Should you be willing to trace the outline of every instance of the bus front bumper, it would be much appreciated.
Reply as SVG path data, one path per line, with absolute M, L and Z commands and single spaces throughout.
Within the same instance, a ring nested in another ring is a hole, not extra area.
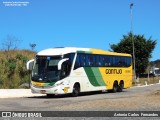
M 51 88 L 51 86 L 47 88 L 48 87 L 45 87 L 41 86 L 43 87 L 31 86 L 31 91 L 32 93 L 43 94 L 64 94 L 71 93 L 71 91 L 69 87 L 63 86 L 58 86 L 54 87 L 53 85 Z

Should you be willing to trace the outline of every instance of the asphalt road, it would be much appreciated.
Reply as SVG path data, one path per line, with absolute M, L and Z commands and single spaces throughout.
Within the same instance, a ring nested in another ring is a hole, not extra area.
M 160 83 L 155 85 L 143 87 L 135 87 L 127 89 L 126 88 L 123 92 L 113 93 L 104 92 L 102 93 L 86 93 L 81 95 L 77 97 L 71 97 L 67 95 L 60 96 L 56 96 L 52 98 L 48 98 L 44 96 L 38 97 L 15 98 L 8 98 L 0 99 L 0 111 L 102 111 L 119 110 L 123 111 L 128 110 L 160 110 L 160 95 L 157 95 L 155 91 L 160 90 Z
M 64 95 L 62 96 L 56 96 L 52 98 L 48 98 L 44 96 L 35 97 L 15 98 L 4 98 L 0 99 L 0 109 L 1 113 L 4 111 L 11 111 L 13 116 L 13 113 L 17 111 L 21 112 L 25 112 L 26 111 L 31 112 L 36 111 L 34 112 L 50 111 L 51 115 L 56 115 L 60 117 L 51 117 L 33 118 L 24 118 L 12 116 L 12 118 L 5 118 L 1 117 L 0 119 L 13 120 L 21 119 L 26 120 L 47 120 L 45 119 L 54 120 L 99 120 L 97 119 L 104 120 L 134 120 L 132 119 L 141 120 L 151 120 L 149 119 L 159 120 L 160 118 L 160 117 L 136 117 L 132 116 L 133 117 L 103 117 L 103 115 L 108 114 L 106 115 L 110 114 L 106 111 L 113 111 L 112 115 L 113 114 L 121 112 L 127 114 L 131 112 L 132 112 L 134 116 L 134 110 L 136 112 L 150 111 L 152 113 L 155 111 L 159 111 L 160 111 L 160 84 L 156 84 L 156 85 L 141 87 L 135 87 L 127 89 L 126 88 L 123 92 L 113 93 L 106 92 L 100 93 L 86 93 L 81 95 L 77 97 L 72 97 Z M 67 115 L 69 114 L 69 117 L 61 116 L 66 114 Z M 104 112 L 102 114 L 96 111 L 100 111 Z M 85 112 L 84 111 L 89 111 L 93 112 L 94 113 Z M 85 114 L 84 116 L 80 114 L 82 113 Z M 70 113 L 64 111 L 71 111 Z M 74 116 L 79 115 L 78 118 Z M 59 111 L 58 113 L 53 111 Z M 78 111 L 76 113 L 72 111 Z M 158 115 L 160 116 L 160 113 L 158 112 Z M 90 114 L 90 116 L 85 116 L 86 115 L 87 115 Z M 78 112 L 82 110 L 83 112 Z M 123 112 L 126 111 L 128 112 Z

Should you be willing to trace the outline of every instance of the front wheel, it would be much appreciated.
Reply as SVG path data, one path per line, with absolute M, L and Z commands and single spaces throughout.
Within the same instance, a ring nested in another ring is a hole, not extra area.
M 72 96 L 75 97 L 77 97 L 78 96 L 80 92 L 80 88 L 79 84 L 75 84 L 73 88 Z

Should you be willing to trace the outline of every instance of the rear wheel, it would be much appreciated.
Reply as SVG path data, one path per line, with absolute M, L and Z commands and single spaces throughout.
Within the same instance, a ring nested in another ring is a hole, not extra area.
M 113 87 L 112 92 L 115 93 L 118 91 L 118 83 L 116 82 L 115 81 Z
M 124 83 L 125 82 L 121 81 L 118 87 L 118 92 L 122 92 L 124 87 Z
M 75 84 L 73 88 L 72 96 L 75 97 L 77 97 L 78 96 L 80 92 L 80 88 L 79 84 Z

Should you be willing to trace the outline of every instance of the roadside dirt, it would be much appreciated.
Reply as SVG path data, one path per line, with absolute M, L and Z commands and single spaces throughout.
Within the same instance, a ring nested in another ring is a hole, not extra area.
M 155 91 L 155 92 L 148 94 L 142 95 L 138 95 L 126 97 L 114 99 L 103 99 L 90 101 L 86 101 L 78 102 L 78 105 L 75 101 L 75 103 L 65 105 L 61 107 L 61 109 L 66 110 L 77 110 L 78 107 L 78 110 L 106 110 L 119 110 L 123 109 L 128 110 L 150 110 L 154 111 L 155 110 L 159 110 L 160 106 L 160 91 Z

